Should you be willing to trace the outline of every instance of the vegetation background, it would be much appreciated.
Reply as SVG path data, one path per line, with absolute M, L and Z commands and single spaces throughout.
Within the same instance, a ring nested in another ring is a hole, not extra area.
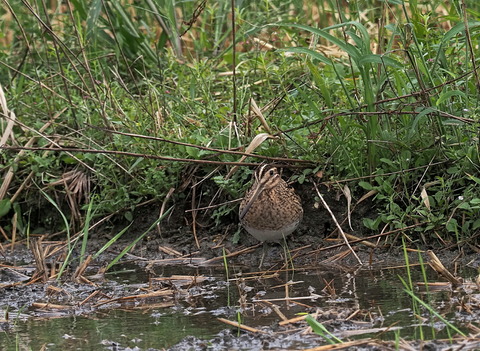
M 132 222 L 135 210 L 152 202 L 163 203 L 168 196 L 196 207 L 208 206 L 218 189 L 224 190 L 214 203 L 241 198 L 252 169 L 246 167 L 232 168 L 235 163 L 244 161 L 241 151 L 255 152 L 246 165 L 267 160 L 290 164 L 294 170 L 292 179 L 301 183 L 318 182 L 342 190 L 353 203 L 369 198 L 375 205 L 374 214 L 363 220 L 365 230 L 378 231 L 414 226 L 420 240 L 460 243 L 469 243 L 480 234 L 479 79 L 480 2 L 473 0 L 447 1 L 401 1 L 290 0 L 236 1 L 113 0 L 21 1 L 3 0 L 0 15 L 0 137 L 1 157 L 0 219 L 1 235 L 9 241 L 36 233 L 78 230 L 114 214 Z M 210 213 L 217 222 L 236 209 L 236 204 L 226 203 Z

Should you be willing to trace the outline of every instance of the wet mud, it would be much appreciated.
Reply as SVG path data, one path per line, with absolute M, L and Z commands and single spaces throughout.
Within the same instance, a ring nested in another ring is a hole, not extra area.
M 166 343 L 161 347 L 150 346 L 144 349 L 199 350 L 220 350 L 307 349 L 327 344 L 332 337 L 315 334 L 304 319 L 309 313 L 331 333 L 344 342 L 343 347 L 350 350 L 389 350 L 404 342 L 400 349 L 447 350 L 453 346 L 468 350 L 480 349 L 480 291 L 475 281 L 480 264 L 477 242 L 451 248 L 438 240 L 426 241 L 412 229 L 395 231 L 361 242 L 363 238 L 377 234 L 349 229 L 345 199 L 334 192 L 326 192 L 325 196 L 330 208 L 346 231 L 355 255 L 347 247 L 334 222 L 313 196 L 303 196 L 305 215 L 299 229 L 282 243 L 269 243 L 265 247 L 239 228 L 235 213 L 215 226 L 209 214 L 199 213 L 193 218 L 187 204 L 177 204 L 172 214 L 161 225 L 161 232 L 152 231 L 133 247 L 116 266 L 105 272 L 105 266 L 155 221 L 160 208 L 140 208 L 135 215 L 135 222 L 131 229 L 98 258 L 92 261 L 78 274 L 81 259 L 77 256 L 59 281 L 53 275 L 44 282 L 39 277 L 38 258 L 26 240 L 17 242 L 14 247 L 4 246 L 0 271 L 0 303 L 4 316 L 0 321 L 0 330 L 7 334 L 16 332 L 19 321 L 93 315 L 98 312 L 118 309 L 137 310 L 152 314 L 166 310 L 179 315 L 207 313 L 216 323 L 215 337 L 188 336 L 173 344 Z M 449 331 L 451 338 L 445 338 L 446 327 L 423 308 L 417 323 L 411 300 L 404 293 L 398 275 L 406 277 L 405 251 L 412 269 L 417 272 L 413 282 L 416 295 L 422 296 L 422 262 L 428 262 L 425 250 L 432 250 L 454 275 L 461 277 L 465 285 L 454 287 L 425 264 L 429 280 L 440 284 L 438 292 L 431 291 L 430 303 L 453 323 L 461 326 L 464 335 Z M 87 252 L 93 254 L 126 225 L 119 222 L 100 229 L 89 239 Z M 367 201 L 352 211 L 351 228 L 362 228 L 361 219 L 372 215 L 376 210 Z M 65 250 L 59 250 L 57 254 L 45 257 L 46 277 L 58 270 L 65 257 Z M 427 332 L 423 342 L 415 333 L 408 337 L 409 329 L 418 330 L 420 325 L 436 332 Z M 42 246 L 46 252 L 52 252 L 59 242 L 43 239 Z M 131 349 L 118 339 L 103 349 Z M 402 248 L 401 237 L 404 233 L 409 236 L 408 251 Z M 265 250 L 264 266 L 257 267 Z M 405 319 L 399 326 L 392 316 Z M 432 327 L 432 320 L 439 324 Z

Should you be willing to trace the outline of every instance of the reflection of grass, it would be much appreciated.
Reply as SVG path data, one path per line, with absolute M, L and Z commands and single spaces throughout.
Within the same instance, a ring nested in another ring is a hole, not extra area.
M 452 336 L 450 332 L 450 329 L 462 336 L 465 337 L 466 335 L 457 328 L 451 323 L 448 321 L 442 316 L 431 306 L 426 303 L 421 299 L 414 294 L 414 292 L 406 288 L 403 290 L 412 297 L 412 299 L 427 309 L 427 311 L 435 316 L 445 324 L 447 328 L 447 332 L 451 340 Z M 404 283 L 404 281 L 401 282 Z
M 227 291 L 227 306 L 230 307 L 230 290 L 229 273 L 228 262 L 227 258 L 227 254 L 225 249 L 223 246 L 222 250 L 223 260 L 225 272 L 226 285 Z
M 414 289 L 413 281 L 412 277 L 412 273 L 410 269 L 409 258 L 404 236 L 402 236 L 402 242 L 404 258 L 407 276 L 407 280 L 406 281 L 402 279 L 399 275 L 399 278 L 402 282 L 405 288 L 405 289 L 409 289 L 409 291 L 413 291 Z M 417 302 L 414 300 L 412 300 L 412 310 L 414 314 L 415 315 L 419 315 L 421 314 L 419 310 Z M 419 330 L 420 334 L 420 340 L 424 340 L 423 328 L 420 324 Z
M 404 291 L 412 298 L 412 310 L 414 315 L 420 317 L 422 313 L 420 306 L 424 308 L 432 315 L 436 317 L 445 324 L 449 339 L 453 339 L 450 330 L 452 330 L 462 336 L 466 335 L 462 332 L 451 323 L 443 317 L 430 305 L 415 295 L 414 288 L 407 249 L 404 237 L 402 237 L 403 248 L 405 264 L 407 276 L 406 280 L 399 276 L 399 278 L 404 287 Z M 423 279 L 426 289 L 426 295 L 427 299 L 430 295 L 428 287 L 428 282 L 425 265 L 420 253 L 419 254 L 419 260 Z M 419 327 L 420 336 L 420 340 L 425 340 L 424 332 L 421 324 Z M 435 330 L 432 325 L 432 338 L 435 339 Z M 399 336 L 395 333 L 396 341 Z

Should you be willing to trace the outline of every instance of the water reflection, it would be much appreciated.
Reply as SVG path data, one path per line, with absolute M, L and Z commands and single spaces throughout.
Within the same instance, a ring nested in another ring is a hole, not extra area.
M 5 351 L 24 350 L 40 350 L 43 346 L 48 350 L 110 350 L 130 348 L 146 349 L 150 348 L 159 349 L 173 345 L 188 335 L 199 335 L 205 338 L 211 338 L 224 326 L 206 314 L 196 314 L 195 318 L 178 312 L 174 309 L 163 311 L 113 310 L 100 312 L 87 316 L 74 316 L 55 319 L 33 320 L 16 324 L 13 331 L 0 336 L 0 349 Z
M 319 267 L 301 272 L 273 272 L 269 278 L 247 272 L 240 273 L 240 267 L 230 267 L 230 281 L 226 281 L 224 268 L 220 266 L 196 268 L 188 267 L 154 267 L 148 275 L 145 269 L 132 265 L 122 265 L 116 272 L 106 275 L 110 283 L 142 289 L 148 288 L 155 277 L 168 277 L 181 274 L 207 277 L 202 283 L 182 285 L 179 279 L 168 282 L 178 295 L 169 308 L 132 304 L 136 309 L 102 309 L 87 315 L 80 315 L 76 308 L 60 318 L 32 318 L 16 321 L 10 329 L 0 334 L 0 350 L 38 350 L 44 347 L 48 350 L 85 350 L 162 349 L 177 343 L 184 337 L 193 335 L 203 339 L 213 338 L 220 330 L 230 328 L 215 318 L 221 317 L 236 321 L 239 316 L 243 323 L 255 328 L 276 325 L 284 318 L 289 319 L 304 313 L 319 313 L 326 320 L 335 321 L 336 317 L 344 322 L 334 326 L 345 337 L 353 337 L 354 331 L 371 329 L 371 334 L 362 334 L 359 338 L 371 336 L 392 340 L 397 332 L 400 337 L 441 338 L 449 335 L 441 326 L 420 327 L 420 316 L 413 314 L 412 299 L 403 292 L 404 288 L 398 276 L 405 276 L 404 269 L 388 269 L 376 270 L 335 267 Z M 439 292 L 429 297 L 429 302 L 450 317 L 454 317 L 450 292 Z M 420 270 L 413 270 L 412 280 L 422 282 Z M 388 333 L 375 333 L 378 328 L 396 326 Z M 12 312 L 11 319 L 16 315 Z

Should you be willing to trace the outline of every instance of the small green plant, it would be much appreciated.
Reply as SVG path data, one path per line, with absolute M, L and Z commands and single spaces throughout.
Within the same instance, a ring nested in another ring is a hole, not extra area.
M 314 319 L 312 315 L 308 315 L 305 320 L 316 334 L 322 337 L 330 344 L 335 344 L 342 343 L 343 341 L 335 336 L 327 330 L 324 326 L 315 319 Z
M 160 217 L 151 224 L 150 227 L 129 244 L 107 265 L 106 270 L 110 269 L 113 266 L 127 253 L 131 250 L 131 248 L 135 245 L 157 226 L 158 223 L 163 219 L 172 211 L 172 206 Z M 96 258 L 103 252 L 107 249 L 121 237 L 128 229 L 133 223 L 126 227 L 118 233 L 97 252 L 92 258 Z

